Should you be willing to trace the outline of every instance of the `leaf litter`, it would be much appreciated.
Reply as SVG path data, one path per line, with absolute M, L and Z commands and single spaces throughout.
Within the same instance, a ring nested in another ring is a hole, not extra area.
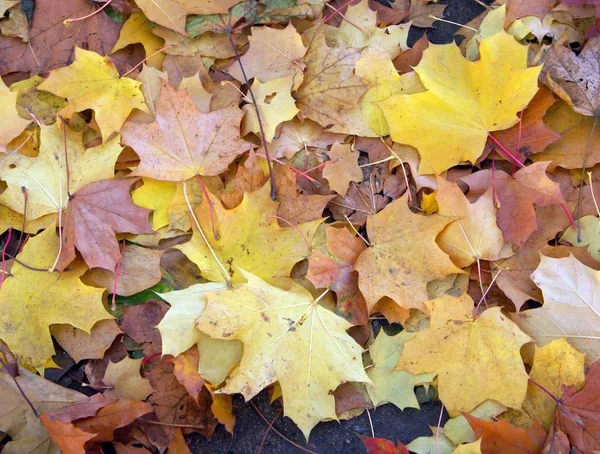
M 33 13 L 25 0 L 0 1 L 2 122 L 0 133 L 0 447 L 3 452 L 98 452 L 107 442 L 118 452 L 191 452 L 185 438 L 194 431 L 210 439 L 221 423 L 231 435 L 236 429 L 235 394 L 240 394 L 268 425 L 259 452 L 270 430 L 295 449 L 312 452 L 311 431 L 320 422 L 358 417 L 382 405 L 419 408 L 420 403 L 439 400 L 443 412 L 431 435 L 390 441 L 372 434 L 356 440 L 368 453 L 489 453 L 594 452 L 600 449 L 599 407 L 600 312 L 598 172 L 599 12 L 597 1 L 502 0 L 478 3 L 483 13 L 457 30 L 458 44 L 430 44 L 425 36 L 409 46 L 411 28 L 441 25 L 444 5 L 413 0 L 385 1 L 173 0 L 37 1 Z M 308 442 L 306 448 L 275 429 L 251 400 L 266 389 Z

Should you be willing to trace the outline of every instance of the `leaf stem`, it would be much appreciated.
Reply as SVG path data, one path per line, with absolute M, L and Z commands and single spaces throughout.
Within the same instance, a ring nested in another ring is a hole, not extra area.
M 270 196 L 273 201 L 276 201 L 276 184 L 273 169 L 272 161 L 269 152 L 261 114 L 254 94 L 240 57 L 239 53 L 232 37 L 231 30 L 227 28 L 226 32 L 231 46 L 235 54 L 236 59 L 240 67 L 241 71 L 255 110 L 260 130 L 262 143 L 265 151 L 270 178 L 271 189 Z
M 527 381 L 540 389 L 557 403 L 559 403 L 560 399 L 559 399 L 546 388 L 542 385 L 530 377 Z
M 491 134 L 488 134 L 488 136 L 500 150 L 514 162 L 514 164 L 521 168 L 523 168 L 526 166 L 516 157 L 505 147 Z
M 99 13 L 111 4 L 113 0 L 108 0 L 103 6 L 91 13 L 87 15 L 78 18 L 72 19 L 65 19 L 63 22 L 64 25 L 67 26 L 71 24 L 72 22 L 76 22 L 84 20 L 94 16 L 95 15 Z
M 27 396 L 22 388 L 16 379 L 16 377 L 11 374 L 7 365 L 1 357 L 0 359 L 0 363 L 11 377 L 18 389 L 21 394 L 25 400 L 32 410 L 34 414 L 37 418 L 39 418 L 39 414 L 30 400 Z

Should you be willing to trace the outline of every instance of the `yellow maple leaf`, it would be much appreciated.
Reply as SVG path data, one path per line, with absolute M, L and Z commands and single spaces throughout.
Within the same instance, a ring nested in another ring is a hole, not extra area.
M 340 144 L 336 141 L 332 146 L 328 154 L 331 161 L 327 164 L 323 170 L 323 177 L 327 179 L 332 190 L 343 196 L 345 196 L 351 181 L 360 182 L 363 178 L 363 174 L 362 170 L 358 164 L 358 160 L 359 154 L 357 150 L 353 150 L 351 144 Z
M 197 322 L 198 328 L 212 337 L 219 339 L 237 339 L 244 343 L 243 355 L 239 365 L 230 375 L 225 385 L 218 391 L 225 393 L 241 393 L 247 401 L 269 385 L 279 381 L 282 390 L 285 414 L 297 424 L 307 438 L 312 428 L 320 421 L 326 419 L 337 420 L 333 391 L 345 381 L 370 383 L 362 365 L 362 348 L 346 332 L 352 325 L 347 321 L 321 306 L 306 289 L 294 283 L 289 292 L 273 287 L 250 273 L 241 271 L 247 283 L 232 288 L 206 294 L 207 305 Z
M 21 263 L 14 263 L 0 291 L 0 338 L 4 340 L 22 363 L 27 364 L 41 370 L 54 352 L 49 326 L 53 324 L 69 324 L 89 333 L 96 321 L 112 318 L 103 305 L 102 299 L 103 289 L 85 286 L 79 279 L 87 269 L 82 263 L 74 263 L 69 271 L 59 272 L 36 271 L 29 268 L 48 269 L 54 264 L 59 245 L 59 241 L 55 231 L 56 226 L 52 225 L 41 233 L 28 241 L 18 258 Z
M 39 156 L 32 158 L 16 152 L 6 157 L 0 164 L 0 172 L 8 187 L 6 191 L 0 195 L 0 202 L 19 213 L 23 213 L 26 203 L 21 189 L 25 186 L 27 193 L 27 220 L 33 220 L 45 215 L 66 209 L 70 196 L 89 183 L 112 178 L 114 174 L 114 165 L 122 150 L 118 136 L 108 142 L 93 148 L 86 149 L 83 144 L 82 133 L 73 130 L 66 126 L 66 145 L 61 125 L 57 123 L 49 126 L 42 126 L 40 131 L 41 143 Z M 68 156 L 64 156 L 66 148 Z M 68 171 L 66 161 L 68 159 Z
M 233 283 L 239 283 L 244 281 L 240 268 L 249 271 L 270 283 L 286 284 L 293 266 L 309 255 L 312 239 L 322 220 L 307 222 L 293 227 L 280 227 L 276 217 L 279 203 L 271 201 L 269 193 L 269 185 L 265 184 L 257 191 L 245 194 L 241 204 L 230 210 L 225 210 L 216 197 L 209 194 L 213 208 L 214 231 L 220 236 L 218 240 L 213 233 L 207 204 L 204 200 L 195 210 L 195 215 L 204 233 L 221 264 L 217 263 L 197 227 L 193 223 L 193 238 L 187 243 L 177 246 L 186 256 L 198 266 L 203 277 L 213 282 L 225 282 L 222 266 L 226 265 L 228 273 Z
M 154 390 L 147 379 L 140 376 L 140 369 L 143 359 L 134 359 L 127 357 L 116 363 L 109 361 L 105 374 L 101 382 L 108 386 L 112 386 L 109 391 L 121 399 L 145 400 Z
M 275 135 L 276 129 L 280 123 L 293 119 L 299 111 L 295 105 L 295 101 L 291 94 L 293 82 L 293 76 L 286 76 L 286 77 L 275 79 L 262 83 L 257 79 L 253 81 L 252 88 L 263 124 L 265 139 L 270 143 Z M 242 123 L 242 135 L 246 135 L 250 131 L 260 135 L 260 127 L 254 106 L 251 104 L 247 104 L 241 109 L 246 113 Z
M 470 296 L 463 294 L 460 298 L 447 295 L 425 303 L 431 316 L 430 327 L 417 333 L 412 339 L 406 342 L 396 368 L 416 374 L 435 372 L 438 377 L 438 389 L 441 400 L 453 418 L 463 412 L 469 412 L 486 400 L 492 399 L 508 407 L 520 409 L 527 392 L 528 377 L 520 355 L 521 345 L 533 341 L 502 313 L 500 307 L 491 308 L 482 313 L 477 319 L 473 318 L 474 303 Z
M 20 117 L 17 108 L 17 98 L 18 94 L 13 92 L 5 85 L 3 81 L 0 81 L 0 118 L 2 118 L 2 128 L 0 128 L 0 153 L 6 151 L 6 146 L 26 128 L 31 122 L 31 120 L 26 120 Z
M 436 236 L 453 220 L 438 215 L 426 216 L 412 213 L 408 206 L 408 196 L 406 195 L 390 204 L 380 212 L 367 219 L 367 231 L 371 247 L 367 248 L 357 259 L 355 267 L 359 274 L 359 286 L 371 311 L 381 298 L 387 296 L 403 307 L 424 310 L 423 302 L 428 299 L 427 283 L 436 279 L 442 279 L 451 274 L 463 273 L 438 246 L 435 241 Z
M 455 218 L 455 222 L 448 225 L 437 238 L 437 242 L 442 250 L 447 253 L 458 267 L 463 268 L 481 260 L 493 261 L 501 258 L 500 253 L 504 243 L 502 233 L 496 222 L 496 214 L 497 210 L 494 204 L 492 188 L 485 192 L 475 203 L 471 204 L 456 183 L 449 182 L 438 176 L 437 181 L 437 189 L 435 194 L 440 216 Z
M 116 68 L 109 58 L 100 56 L 94 52 L 75 47 L 75 60 L 71 65 L 51 71 L 49 77 L 39 85 L 38 89 L 48 91 L 54 94 L 68 99 L 69 104 L 60 112 L 68 118 L 74 113 L 93 108 L 95 115 L 95 119 L 100 128 L 103 140 L 106 141 L 113 133 L 118 132 L 133 109 L 138 109 L 144 112 L 149 113 L 140 88 L 141 83 L 126 77 L 120 77 Z
M 146 64 L 156 68 L 160 68 L 165 57 L 164 53 L 153 54 L 163 47 L 164 43 L 163 39 L 153 34 L 152 31 L 153 27 L 151 22 L 141 12 L 134 12 L 126 21 L 121 29 L 118 40 L 111 50 L 111 54 L 131 44 L 141 43 L 144 48 L 147 57 Z
M 483 151 L 489 132 L 506 129 L 518 122 L 517 113 L 525 108 L 538 90 L 538 76 L 542 66 L 527 68 L 527 47 L 521 45 L 509 34 L 501 32 L 481 41 L 480 50 L 481 58 L 473 63 L 465 59 L 455 44 L 429 46 L 415 71 L 428 91 L 409 95 L 395 95 L 379 103 L 389 124 L 391 136 L 394 141 L 417 147 L 421 158 L 419 174 L 439 173 L 464 161 L 475 162 Z

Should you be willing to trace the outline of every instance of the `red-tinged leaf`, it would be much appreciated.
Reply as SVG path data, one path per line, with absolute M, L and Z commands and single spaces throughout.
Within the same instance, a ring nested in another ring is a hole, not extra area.
M 76 427 L 73 423 L 61 421 L 60 419 L 55 419 L 49 414 L 41 414 L 40 419 L 52 440 L 63 454 L 80 454 L 85 452 L 85 444 L 97 435 Z
M 97 412 L 95 416 L 75 421 L 76 428 L 97 435 L 90 441 L 95 442 L 112 441 L 114 430 L 126 426 L 145 414 L 152 412 L 152 406 L 148 403 L 139 401 L 125 400 L 117 400 L 108 404 Z
M 543 20 L 545 16 L 557 2 L 557 0 L 511 0 L 508 5 L 506 22 L 507 26 L 515 20 L 525 16 L 535 16 L 542 20 Z
M 526 166 L 518 171 L 512 176 L 502 171 L 496 171 L 493 175 L 491 170 L 483 170 L 460 179 L 469 185 L 469 196 L 478 197 L 484 194 L 490 186 L 495 185 L 497 197 L 500 203 L 497 215 L 498 226 L 502 231 L 505 240 L 509 241 L 521 247 L 538 226 L 536 219 L 535 206 L 545 206 L 555 204 L 565 204 L 559 184 L 551 180 L 545 173 L 549 162 L 540 162 Z
M 477 418 L 467 413 L 463 413 L 475 433 L 476 438 L 482 438 L 481 449 L 487 454 L 538 454 L 542 452 L 547 437 L 546 433 L 539 423 L 535 419 L 529 430 L 514 426 L 505 420 L 490 422 Z
M 584 453 L 594 452 L 600 449 L 600 361 L 596 361 L 590 368 L 587 375 L 585 384 L 579 393 L 575 387 L 571 386 L 566 389 L 561 400 L 557 405 L 553 430 L 560 430 L 567 435 L 572 447 Z
M 149 210 L 139 207 L 132 202 L 129 190 L 135 180 L 127 179 L 123 180 L 105 180 L 90 184 L 73 194 L 68 206 L 64 222 L 63 239 L 63 250 L 57 268 L 62 270 L 75 259 L 75 247 L 80 252 L 89 268 L 97 267 L 113 271 L 122 255 L 116 237 L 116 233 L 131 233 L 140 234 L 153 232 L 149 223 Z
M 381 438 L 374 438 L 358 435 L 363 443 L 367 450 L 367 454 L 409 454 L 409 452 L 405 445 L 399 442 L 396 444 L 389 440 Z

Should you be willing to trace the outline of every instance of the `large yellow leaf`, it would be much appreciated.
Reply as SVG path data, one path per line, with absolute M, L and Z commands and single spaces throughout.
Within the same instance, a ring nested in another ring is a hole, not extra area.
M 212 196 L 214 226 L 219 239 L 214 237 L 207 202 L 203 201 L 195 210 L 196 216 L 205 235 L 221 263 L 225 265 L 233 283 L 245 282 L 239 269 L 244 269 L 269 282 L 286 285 L 293 266 L 298 262 L 308 257 L 312 238 L 321 220 L 300 224 L 295 227 L 280 227 L 276 217 L 279 203 L 271 201 L 269 194 L 269 184 L 254 192 L 246 193 L 240 205 L 230 210 L 225 210 L 219 200 Z M 196 225 L 194 224 L 192 241 L 176 247 L 197 265 L 206 279 L 217 282 L 225 282 L 221 268 L 212 255 Z
M 114 174 L 114 165 L 122 150 L 118 136 L 108 142 L 96 147 L 87 149 L 83 146 L 82 133 L 75 131 L 66 126 L 66 145 L 61 125 L 57 123 L 49 126 L 42 126 L 40 134 L 41 144 L 39 155 L 34 158 L 25 156 L 19 153 L 13 153 L 0 163 L 0 172 L 4 181 L 8 184 L 8 188 L 0 197 L 0 202 L 22 214 L 26 204 L 21 187 L 27 188 L 27 220 L 31 220 L 66 209 L 70 195 L 90 183 L 112 178 Z
M 586 354 L 586 366 L 600 358 L 600 301 L 597 297 L 600 293 L 600 272 L 581 264 L 573 255 L 567 257 L 555 258 L 541 256 L 541 263 L 530 277 L 542 291 L 544 302 L 542 307 L 514 314 L 513 319 L 524 331 L 535 339 L 540 345 L 544 345 L 556 339 L 566 338 L 577 350 Z
M 527 68 L 527 47 L 518 44 L 511 35 L 501 32 L 481 41 L 480 52 L 481 58 L 473 63 L 465 59 L 456 44 L 440 45 L 430 45 L 419 64 L 415 69 L 427 91 L 409 95 L 395 95 L 379 103 L 389 124 L 392 140 L 416 147 L 421 155 L 419 174 L 439 173 L 463 161 L 475 162 L 483 151 L 489 132 L 506 129 L 518 122 L 517 113 L 525 108 L 538 89 L 537 80 L 541 67 Z
M 451 416 L 456 416 L 463 412 L 469 412 L 486 400 L 491 399 L 511 408 L 520 408 L 526 396 L 528 378 L 520 354 L 521 345 L 533 341 L 501 313 L 501 308 L 497 307 L 486 310 L 477 319 L 473 318 L 474 302 L 467 294 L 460 297 L 446 295 L 425 303 L 431 315 L 431 323 L 429 328 L 417 333 L 414 338 L 406 342 L 396 369 L 418 374 L 432 372 L 437 373 L 440 398 Z
M 120 77 L 116 68 L 109 58 L 100 56 L 94 52 L 75 47 L 75 60 L 71 65 L 51 71 L 49 77 L 39 85 L 37 89 L 47 91 L 68 99 L 69 105 L 60 111 L 68 117 L 74 113 L 93 108 L 95 115 L 95 119 L 99 126 L 104 140 L 108 139 L 113 133 L 118 132 L 132 110 L 137 109 L 149 113 L 140 88 L 141 83 L 126 77 Z
M 359 286 L 371 311 L 381 298 L 387 296 L 403 307 L 424 310 L 423 302 L 428 300 L 427 283 L 436 279 L 442 279 L 451 274 L 463 273 L 438 246 L 435 241 L 437 236 L 453 219 L 436 215 L 426 216 L 412 213 L 409 208 L 406 195 L 390 204 L 380 212 L 368 218 L 367 231 L 371 247 L 367 248 L 357 259 L 355 267 L 359 274 Z
M 105 309 L 102 302 L 103 289 L 85 286 L 79 279 L 87 269 L 80 263 L 74 263 L 70 271 L 58 272 L 37 271 L 29 268 L 47 269 L 52 266 L 57 255 L 59 242 L 55 230 L 56 226 L 52 225 L 41 233 L 28 241 L 18 258 L 25 266 L 18 263 L 14 264 L 0 291 L 0 338 L 4 340 L 22 363 L 41 369 L 54 352 L 49 325 L 54 324 L 70 324 L 89 333 L 94 324 L 100 320 L 112 318 Z
M 248 282 L 222 291 L 206 293 L 207 306 L 197 322 L 199 329 L 211 336 L 220 339 L 237 339 L 245 343 L 241 363 L 231 374 L 220 393 L 241 393 L 247 401 L 269 385 L 279 381 L 282 390 L 285 414 L 297 424 L 307 438 L 312 428 L 320 421 L 326 419 L 337 420 L 333 391 L 341 384 L 347 381 L 371 383 L 362 365 L 362 348 L 345 332 L 353 325 L 321 306 L 306 289 L 294 283 L 289 292 L 273 287 L 250 273 L 242 272 Z

